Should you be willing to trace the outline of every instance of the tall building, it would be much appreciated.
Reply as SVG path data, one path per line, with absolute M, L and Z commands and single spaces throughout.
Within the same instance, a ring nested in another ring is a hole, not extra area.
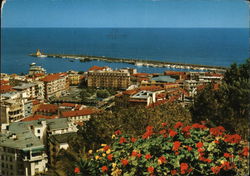
M 87 83 L 88 87 L 101 88 L 108 88 L 125 89 L 129 87 L 130 83 L 130 75 L 129 71 L 124 69 L 122 70 L 112 70 L 111 68 L 107 67 L 101 67 L 93 66 L 97 69 L 90 68 L 87 74 Z
M 47 99 L 53 97 L 58 97 L 62 95 L 62 93 L 66 92 L 69 88 L 69 85 L 68 78 L 67 74 L 63 73 L 58 73 L 56 74 L 52 74 L 48 75 L 42 79 L 40 80 L 44 82 L 44 95 L 45 99 Z
M 41 74 L 45 74 L 46 72 L 46 70 L 40 66 L 37 66 L 36 63 L 31 63 L 30 66 L 29 71 L 29 75 Z

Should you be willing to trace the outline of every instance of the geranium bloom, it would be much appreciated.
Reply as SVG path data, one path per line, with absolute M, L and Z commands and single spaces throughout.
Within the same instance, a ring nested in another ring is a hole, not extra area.
M 196 145 L 197 148 L 199 148 L 203 147 L 203 143 L 202 142 L 198 142 Z
M 176 175 L 177 173 L 177 171 L 175 170 L 171 170 L 171 175 Z
M 190 151 L 192 150 L 192 147 L 188 146 L 187 145 L 187 150 Z
M 172 130 L 170 130 L 169 133 L 170 136 L 173 137 L 178 134 L 178 133 Z
M 137 157 L 140 158 L 142 154 L 140 152 L 139 154 L 138 152 Z
M 150 166 L 151 167 L 147 167 L 149 168 L 147 169 L 149 173 L 154 173 L 154 167 Z
M 235 135 L 226 135 L 224 136 L 224 140 L 225 142 L 234 143 L 239 143 L 241 140 L 241 136 L 237 134 L 233 134 Z
M 172 150 L 174 151 L 178 151 L 179 148 L 181 144 L 181 142 L 177 141 L 176 140 L 173 144 L 173 146 Z
M 168 124 L 165 122 L 161 124 L 162 126 L 163 127 L 164 127 Z
M 188 164 L 186 163 L 182 163 L 180 164 L 181 174 L 184 174 L 188 172 Z
M 248 156 L 249 154 L 249 148 L 248 147 L 244 147 L 242 153 L 243 156 Z
M 133 143 L 137 141 L 137 139 L 133 137 L 131 138 L 131 142 L 133 142 Z
M 215 136 L 219 136 L 223 134 L 225 131 L 224 127 L 220 126 L 219 126 L 215 128 L 210 128 L 210 134 Z
M 232 158 L 234 156 L 228 153 L 224 153 L 224 157 L 228 158 Z
M 119 144 L 120 143 L 121 144 L 126 142 L 126 140 L 123 136 L 122 138 L 121 136 Z
M 137 152 L 136 151 L 132 151 L 131 156 L 136 157 L 137 156 Z
M 147 131 L 143 134 L 142 138 L 145 139 L 149 138 L 152 134 L 152 131 Z
M 118 131 L 115 131 L 115 135 L 121 135 L 122 134 L 120 130 L 116 130 Z
M 146 129 L 146 131 L 153 131 L 153 127 L 151 126 L 147 126 Z
M 103 149 L 105 150 L 103 151 L 108 151 L 106 150 L 110 149 L 110 146 L 106 145 Z
M 196 123 L 191 126 L 194 128 L 204 129 L 207 128 L 206 126 L 201 124 Z
M 187 126 L 182 128 L 182 132 L 186 133 L 189 132 L 190 128 L 191 130 L 191 126 Z
M 110 153 L 107 157 L 108 160 L 112 161 L 113 155 L 111 154 Z
M 223 162 L 223 164 L 221 165 L 221 169 L 222 168 L 225 170 L 229 170 L 233 168 L 233 165 L 229 165 L 231 164 L 227 161 Z
M 123 166 L 126 166 L 128 164 L 128 160 L 126 159 L 122 159 L 121 162 Z
M 220 172 L 221 168 L 222 167 L 216 166 L 212 167 L 211 169 L 214 174 L 218 174 Z
M 101 172 L 105 172 L 108 171 L 108 167 L 106 166 L 102 166 L 101 170 L 103 171 Z
M 181 122 L 177 122 L 174 127 L 175 128 L 179 128 L 183 126 L 183 123 Z
M 77 166 L 74 170 L 74 173 L 78 174 L 79 172 L 80 174 L 80 170 Z
M 164 130 L 162 130 L 158 133 L 161 134 L 165 134 L 166 132 L 165 128 Z
M 147 154 L 146 153 L 145 158 L 148 159 L 152 158 L 151 154 Z
M 162 156 L 158 158 L 158 164 L 161 164 L 166 163 L 166 158 L 163 156 Z

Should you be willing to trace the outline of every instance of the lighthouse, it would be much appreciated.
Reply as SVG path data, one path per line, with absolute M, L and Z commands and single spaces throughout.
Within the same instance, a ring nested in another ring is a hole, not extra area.
M 42 55 L 39 49 L 37 49 L 36 56 L 38 56 L 38 57 Z

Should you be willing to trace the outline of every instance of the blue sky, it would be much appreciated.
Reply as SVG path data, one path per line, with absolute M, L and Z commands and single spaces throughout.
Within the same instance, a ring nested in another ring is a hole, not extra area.
M 7 0 L 2 12 L 2 27 L 219 27 L 228 28 L 232 27 L 237 28 L 249 28 L 249 8 L 247 3 L 243 0 Z

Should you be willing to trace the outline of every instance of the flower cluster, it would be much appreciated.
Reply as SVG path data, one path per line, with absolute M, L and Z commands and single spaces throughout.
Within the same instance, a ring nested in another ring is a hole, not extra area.
M 238 169 L 244 167 L 242 163 L 248 159 L 249 153 L 249 148 L 243 145 L 243 142 L 241 138 L 238 134 L 231 135 L 227 134 L 224 128 L 220 126 L 215 128 L 207 128 L 204 123 L 200 124 L 197 123 L 190 126 L 185 126 L 182 122 L 178 122 L 170 129 L 167 124 L 163 123 L 161 128 L 156 132 L 152 126 L 148 126 L 144 134 L 140 137 L 131 137 L 123 134 L 119 130 L 114 133 L 113 139 L 113 143 L 110 145 L 103 144 L 101 148 L 95 152 L 91 153 L 91 157 L 88 162 L 91 162 L 92 169 L 99 171 L 98 175 L 109 175 L 113 176 L 126 175 L 151 175 L 149 176 L 160 175 L 229 175 L 233 173 L 237 173 Z M 75 173 L 79 173 L 81 171 L 76 168 Z

